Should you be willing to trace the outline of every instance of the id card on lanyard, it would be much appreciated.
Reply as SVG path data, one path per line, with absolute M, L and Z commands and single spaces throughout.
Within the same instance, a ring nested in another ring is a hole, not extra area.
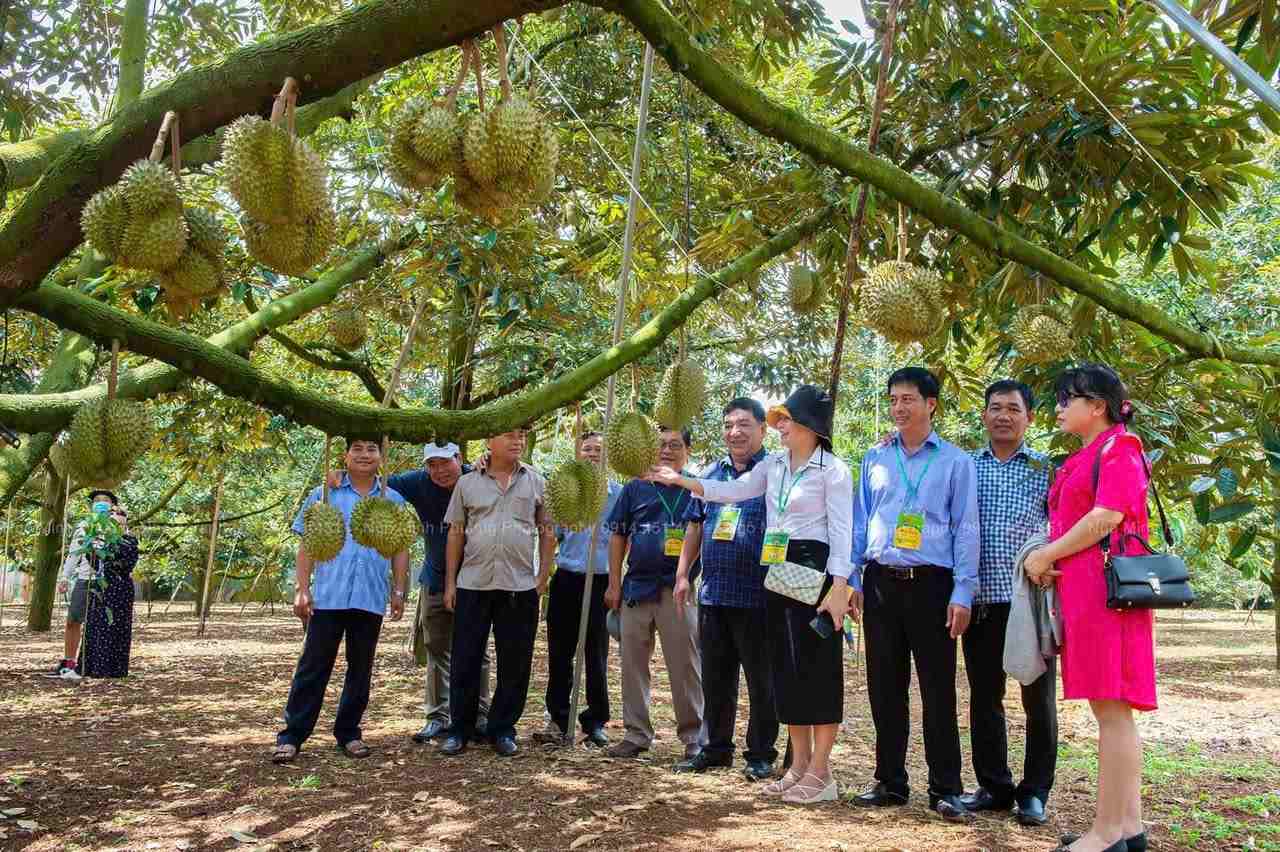
M 712 537 L 715 541 L 731 541 L 735 539 L 737 530 L 740 522 L 742 509 L 737 506 L 726 506 L 721 508 L 717 520 Z
M 778 525 L 766 530 L 764 537 L 760 563 L 769 566 L 785 563 L 789 543 L 790 533 Z M 777 505 L 779 523 L 785 513 L 792 492 L 797 483 L 804 477 L 808 469 L 807 465 L 788 481 L 785 475 L 779 489 Z
M 669 505 L 660 488 L 655 483 L 654 487 L 667 515 L 669 523 L 664 527 L 663 554 L 667 557 L 679 557 L 685 537 L 686 528 L 678 523 L 677 513 L 686 493 L 682 488 L 674 506 Z
M 903 550 L 918 550 L 922 545 L 924 526 L 924 512 L 917 506 L 918 492 L 937 453 L 938 448 L 935 443 L 919 476 L 913 484 L 908 474 L 899 439 L 895 444 L 895 449 L 898 466 L 906 491 L 902 510 L 898 514 L 893 536 L 893 547 Z

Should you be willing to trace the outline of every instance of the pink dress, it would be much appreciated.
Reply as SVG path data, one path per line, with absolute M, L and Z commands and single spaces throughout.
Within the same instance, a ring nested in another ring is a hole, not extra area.
M 1106 589 L 1101 548 L 1095 545 L 1057 562 L 1061 575 L 1056 581 L 1064 627 L 1061 667 L 1065 699 L 1121 700 L 1140 710 L 1156 709 L 1153 621 L 1152 610 L 1111 610 L 1106 607 Z M 1125 553 L 1118 546 L 1122 532 L 1148 539 L 1147 480 L 1140 455 L 1141 441 L 1118 425 L 1066 460 L 1049 491 L 1049 513 L 1052 539 L 1060 538 L 1096 505 L 1123 513 L 1124 519 L 1112 538 L 1112 553 Z M 1094 460 L 1108 440 L 1116 438 L 1102 458 L 1097 498 L 1093 493 L 1092 474 Z M 1138 546 L 1129 542 L 1129 551 Z

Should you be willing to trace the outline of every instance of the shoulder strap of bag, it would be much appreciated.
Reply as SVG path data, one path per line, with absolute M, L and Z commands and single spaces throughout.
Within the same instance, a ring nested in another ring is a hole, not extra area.
M 1160 520 L 1164 540 L 1169 548 L 1173 547 L 1174 541 L 1168 521 L 1159 496 L 1158 489 L 1145 454 L 1140 451 L 1140 456 L 1151 491 L 1154 496 Z M 1102 456 L 1114 442 L 1114 437 L 1107 441 L 1097 455 L 1093 464 L 1092 478 L 1093 492 L 1096 498 L 1100 475 L 1100 467 Z M 1100 546 L 1104 554 L 1108 554 L 1110 547 L 1110 535 L 1100 540 Z

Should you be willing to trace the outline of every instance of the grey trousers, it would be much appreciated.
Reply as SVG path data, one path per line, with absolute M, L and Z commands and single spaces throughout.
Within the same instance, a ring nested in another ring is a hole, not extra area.
M 704 702 L 698 634 L 698 607 L 693 602 L 681 608 L 676 605 L 671 588 L 663 588 L 658 598 L 632 605 L 624 603 L 621 612 L 621 670 L 625 740 L 647 749 L 655 736 L 649 713 L 651 693 L 650 661 L 654 652 L 655 634 L 660 640 L 669 679 L 678 738 L 685 746 L 686 755 L 696 754 L 702 746 Z
M 438 720 L 447 726 L 451 724 L 449 689 L 451 665 L 451 648 L 454 614 L 445 607 L 443 594 L 429 594 L 423 587 L 424 603 L 422 613 L 428 658 L 425 681 L 425 707 L 427 721 Z M 491 657 L 486 647 L 481 673 L 479 719 L 487 719 L 489 709 Z

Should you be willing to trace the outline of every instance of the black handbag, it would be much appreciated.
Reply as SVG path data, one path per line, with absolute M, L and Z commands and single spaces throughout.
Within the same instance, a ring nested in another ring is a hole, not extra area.
M 1106 535 L 1099 543 L 1103 555 L 1107 597 L 1106 605 L 1110 610 L 1188 608 L 1196 599 L 1190 583 L 1188 568 L 1183 560 L 1174 554 L 1154 551 L 1146 540 L 1132 533 L 1125 533 L 1119 539 L 1120 550 L 1127 550 L 1126 544 L 1131 538 L 1146 552 L 1136 555 L 1112 555 L 1111 550 L 1111 534 Z M 1141 459 L 1156 503 L 1166 547 L 1173 548 L 1174 540 L 1146 456 L 1142 452 Z M 1102 455 L 1110 445 L 1109 441 L 1095 459 L 1093 470 L 1093 488 L 1096 500 Z

